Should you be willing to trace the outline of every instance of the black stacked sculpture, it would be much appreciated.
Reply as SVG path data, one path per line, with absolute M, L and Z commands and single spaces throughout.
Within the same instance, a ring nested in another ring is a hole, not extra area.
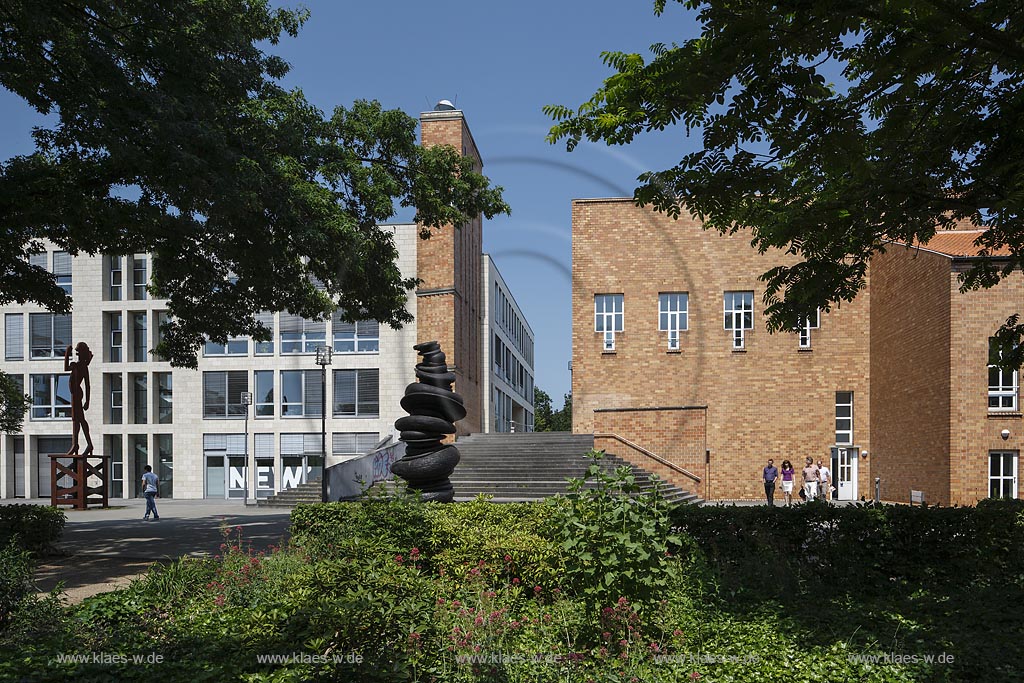
M 404 457 L 391 465 L 391 471 L 408 482 L 409 488 L 421 491 L 424 501 L 449 502 L 454 499 L 454 489 L 448 478 L 460 460 L 460 454 L 455 446 L 442 444 L 445 435 L 456 433 L 454 422 L 463 419 L 467 413 L 462 396 L 450 390 L 456 376 L 447 369 L 446 358 L 437 341 L 419 343 L 413 347 L 423 359 L 416 366 L 415 373 L 418 381 L 408 385 L 400 404 L 410 415 L 397 420 L 395 426 L 400 432 L 400 440 L 407 444 Z

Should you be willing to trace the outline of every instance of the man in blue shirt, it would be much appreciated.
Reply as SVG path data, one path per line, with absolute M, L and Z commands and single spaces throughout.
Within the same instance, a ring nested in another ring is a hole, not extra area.
M 774 465 L 772 459 L 769 459 L 767 466 L 763 468 L 763 480 L 768 506 L 774 506 L 774 498 L 775 482 L 779 475 L 778 469 Z
M 155 505 L 155 498 L 158 497 L 158 487 L 159 481 L 157 476 L 152 471 L 152 467 L 146 464 L 142 478 L 143 493 L 146 499 L 146 511 L 143 520 L 149 520 L 151 512 L 154 520 L 159 520 L 160 518 Z

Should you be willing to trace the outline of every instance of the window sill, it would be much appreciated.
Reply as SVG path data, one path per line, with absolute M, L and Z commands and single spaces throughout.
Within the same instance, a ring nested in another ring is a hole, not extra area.
M 669 349 L 665 352 L 669 355 L 678 355 L 682 353 L 682 349 L 681 348 L 679 349 Z
M 813 348 L 799 348 L 797 349 L 798 353 L 809 353 L 813 352 Z
M 1006 410 L 1008 411 L 989 411 L 988 416 L 987 414 L 988 419 L 1020 419 L 1024 417 L 1024 413 L 1017 411 Z
M 616 355 L 616 351 L 614 350 L 602 350 L 602 355 L 605 355 L 612 356 Z
M 731 349 L 732 353 L 741 354 L 743 354 L 747 353 L 747 349 L 743 348 L 737 349 L 738 348 L 735 348 Z

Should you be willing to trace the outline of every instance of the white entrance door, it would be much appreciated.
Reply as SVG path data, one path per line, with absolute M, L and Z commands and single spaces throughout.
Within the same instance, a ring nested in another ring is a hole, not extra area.
M 857 500 L 858 494 L 857 484 L 858 476 L 858 448 L 832 447 L 831 453 L 833 485 L 837 490 L 835 494 L 835 500 Z
M 995 498 L 1011 498 L 1016 499 L 1018 495 L 1018 454 L 1014 451 L 992 451 L 990 455 L 989 496 Z

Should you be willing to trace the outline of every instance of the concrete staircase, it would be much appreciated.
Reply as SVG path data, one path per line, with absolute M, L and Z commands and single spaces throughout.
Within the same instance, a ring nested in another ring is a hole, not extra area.
M 471 500 L 481 493 L 490 496 L 494 502 L 514 502 L 538 500 L 567 492 L 567 478 L 583 478 L 591 461 L 583 455 L 594 446 L 593 435 L 562 432 L 540 432 L 536 433 L 509 433 L 475 434 L 458 439 L 457 444 L 462 458 L 451 477 L 457 501 Z M 320 483 L 318 479 L 277 494 L 271 498 L 258 501 L 261 507 L 293 507 L 299 503 L 320 502 Z M 612 454 L 606 454 L 600 462 L 603 469 L 610 473 L 622 466 L 630 466 L 642 494 L 651 492 L 654 487 L 650 473 Z M 688 503 L 701 502 L 697 495 L 661 481 L 662 494 L 671 503 Z
M 296 487 L 279 492 L 268 498 L 259 500 L 257 504 L 261 507 L 282 508 L 292 508 L 300 504 L 321 502 L 321 483 L 320 478 L 301 484 Z
M 457 443 L 462 458 L 451 477 L 456 493 L 456 500 L 469 500 L 481 493 L 492 496 L 495 502 L 507 502 L 537 500 L 566 492 L 568 478 L 582 478 L 591 462 L 583 455 L 594 446 L 593 435 L 562 432 L 538 432 L 534 433 L 507 433 L 475 434 L 460 438 Z M 642 494 L 653 490 L 652 474 L 612 454 L 606 454 L 599 463 L 608 473 L 623 465 L 630 466 Z M 663 497 L 674 503 L 699 501 L 696 495 L 661 481 Z

